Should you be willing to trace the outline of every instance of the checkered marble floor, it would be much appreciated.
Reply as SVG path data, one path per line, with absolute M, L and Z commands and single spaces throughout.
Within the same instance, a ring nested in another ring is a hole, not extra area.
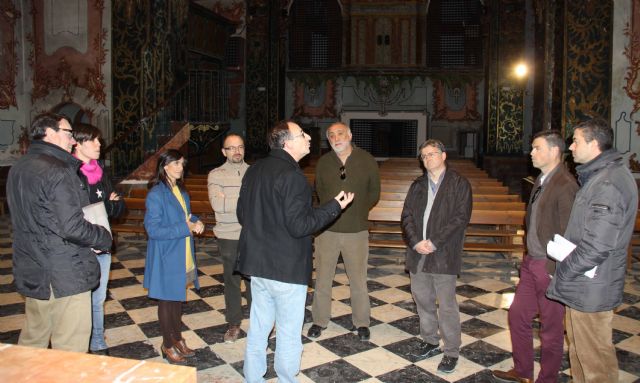
M 332 321 L 319 339 L 310 340 L 305 335 L 311 323 L 310 306 L 313 291 L 309 289 L 305 322 L 302 334 L 304 350 L 299 378 L 300 382 L 492 382 L 491 369 L 508 369 L 512 367 L 511 348 L 507 322 L 507 310 L 512 300 L 518 278 L 515 262 L 494 254 L 465 254 L 463 271 L 458 281 L 457 296 L 460 306 L 462 325 L 462 346 L 457 370 L 450 374 L 437 373 L 437 369 L 442 353 L 425 360 L 414 355 L 419 343 L 419 320 L 410 293 L 409 278 L 399 261 L 403 253 L 395 251 L 372 250 L 368 272 L 371 303 L 371 339 L 367 342 L 359 341 L 356 334 L 348 330 L 351 326 L 348 280 L 340 263 L 333 286 Z M 188 302 L 184 305 L 183 334 L 191 348 L 198 348 L 196 356 L 188 361 L 197 368 L 199 382 L 241 382 L 244 350 L 248 320 L 243 321 L 241 338 L 235 344 L 225 344 L 222 339 L 225 330 L 222 267 L 215 240 L 199 241 L 197 250 L 201 290 L 188 290 Z M 161 341 L 157 319 L 156 303 L 148 299 L 142 285 L 146 244 L 145 238 L 120 236 L 118 249 L 113 255 L 105 320 L 106 338 L 112 356 L 142 360 L 163 361 L 159 353 Z M 620 370 L 620 382 L 640 382 L 640 265 L 636 262 L 627 275 L 624 302 L 616 312 L 613 325 Z M 15 290 L 12 283 L 10 230 L 8 216 L 0 217 L 0 342 L 16 344 L 24 318 L 24 300 Z M 273 366 L 274 337 L 270 340 L 268 381 L 276 381 Z M 570 382 L 568 359 L 566 353 L 559 382 Z

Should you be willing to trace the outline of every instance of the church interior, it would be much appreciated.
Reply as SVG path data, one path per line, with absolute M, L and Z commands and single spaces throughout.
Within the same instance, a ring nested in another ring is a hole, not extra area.
M 311 138 L 310 154 L 299 163 L 312 185 L 315 161 L 331 149 L 325 134 L 332 122 L 341 121 L 351 128 L 354 145 L 372 154 L 381 166 L 383 199 L 372 209 L 368 285 L 371 307 L 371 341 L 361 342 L 352 331 L 348 278 L 341 262 L 334 278 L 331 323 L 317 340 L 305 336 L 311 324 L 312 284 L 309 288 L 302 338 L 304 346 L 300 382 L 494 382 L 491 370 L 512 368 L 511 347 L 507 318 L 525 248 L 524 215 L 537 172 L 530 159 L 532 137 L 542 130 L 557 129 L 570 144 L 574 126 L 587 119 L 603 118 L 614 130 L 614 146 L 640 186 L 640 0 L 55 0 L 0 0 L 0 371 L 2 380 L 3 344 L 16 344 L 24 321 L 24 298 L 14 290 L 12 268 L 12 226 L 5 193 L 7 172 L 29 147 L 28 130 L 35 116 L 43 112 L 58 112 L 74 123 L 94 124 L 102 133 L 102 161 L 127 203 L 127 218 L 113 224 L 115 240 L 105 311 L 105 335 L 111 357 L 162 363 L 156 304 L 142 287 L 147 243 L 141 221 L 146 187 L 161 152 L 178 148 L 188 161 L 185 179 L 195 213 L 209 219 L 206 233 L 195 240 L 201 289 L 189 289 L 183 317 L 183 333 L 197 353 L 188 363 L 198 382 L 241 382 L 248 313 L 243 321 L 241 338 L 231 345 L 223 342 L 225 330 L 222 264 L 213 232 L 214 214 L 206 196 L 206 173 L 223 163 L 223 140 L 229 133 L 244 136 L 248 164 L 267 156 L 266 132 L 279 120 L 296 121 Z M 396 230 L 401 206 L 411 180 L 422 173 L 417 147 L 428 138 L 443 141 L 450 165 L 474 179 L 474 215 L 465 240 L 462 271 L 457 281 L 456 298 L 460 306 L 463 335 L 459 368 L 446 376 L 435 371 L 440 357 L 425 359 L 411 353 L 419 341 L 419 321 L 404 263 L 405 248 Z M 614 312 L 613 337 L 619 364 L 619 382 L 640 382 L 640 225 L 638 218 L 629 250 L 623 302 Z M 275 339 L 270 339 L 267 381 L 276 382 L 273 362 Z M 558 382 L 572 381 L 566 351 Z M 576 168 L 568 149 L 564 160 L 570 169 Z M 539 368 L 539 338 L 535 339 L 537 372 Z

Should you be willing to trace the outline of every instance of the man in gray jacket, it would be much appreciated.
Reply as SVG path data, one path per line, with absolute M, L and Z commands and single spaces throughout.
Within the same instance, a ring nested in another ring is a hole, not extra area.
M 91 313 L 91 290 L 99 284 L 100 270 L 94 250 L 109 251 L 112 240 L 108 230 L 85 220 L 82 207 L 89 204 L 87 186 L 82 182 L 77 173 L 82 162 L 71 155 L 71 149 L 75 142 L 69 122 L 65 117 L 53 114 L 45 114 L 37 117 L 32 124 L 30 135 L 33 141 L 26 154 L 13 165 L 9 173 L 7 183 L 7 199 L 10 210 L 13 230 L 13 273 L 17 291 L 25 297 L 25 323 L 18 341 L 19 345 L 46 348 L 51 344 L 51 348 L 79 352 L 87 352 L 92 328 Z
M 615 349 L 612 342 L 612 327 L 613 309 L 622 303 L 626 266 L 627 248 L 633 231 L 638 203 L 638 192 L 636 184 L 629 170 L 622 161 L 622 156 L 612 147 L 613 131 L 606 121 L 595 119 L 578 124 L 575 128 L 570 148 L 575 162 L 581 164 L 576 168 L 581 187 L 576 196 L 565 234 L 566 238 L 577 247 L 558 265 L 546 295 L 567 305 L 566 322 L 572 378 L 575 383 L 589 382 L 608 383 L 618 382 L 618 367 Z M 595 275 L 589 277 L 585 273 L 595 268 Z

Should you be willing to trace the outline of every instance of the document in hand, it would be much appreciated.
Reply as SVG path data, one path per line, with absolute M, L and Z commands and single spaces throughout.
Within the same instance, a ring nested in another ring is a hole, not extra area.
M 105 227 L 111 234 L 111 231 L 104 203 L 103 201 L 88 205 L 83 208 L 84 218 L 91 223 L 99 225 Z
M 559 234 L 555 234 L 554 239 L 548 242 L 547 247 L 547 254 L 552 258 L 558 261 L 562 262 L 577 246 Z M 596 265 L 595 267 L 585 272 L 584 275 L 590 278 L 594 278 L 597 267 Z

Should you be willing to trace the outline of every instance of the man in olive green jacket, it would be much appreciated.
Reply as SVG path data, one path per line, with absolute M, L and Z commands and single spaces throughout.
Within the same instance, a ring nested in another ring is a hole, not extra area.
M 368 212 L 377 203 L 380 193 L 380 180 L 377 162 L 368 152 L 351 144 L 352 135 L 349 127 L 341 123 L 335 123 L 328 128 L 326 135 L 333 150 L 320 158 L 316 168 L 316 189 L 321 204 L 333 198 L 339 191 L 352 192 L 359 196 L 330 227 L 315 239 L 315 253 L 316 279 L 312 310 L 313 324 L 308 331 L 308 336 L 314 338 L 320 336 L 322 331 L 328 325 L 331 311 L 332 283 L 340 253 L 349 279 L 352 313 L 352 321 L 360 339 L 364 341 L 369 339 L 370 305 L 367 287 L 368 243 Z

